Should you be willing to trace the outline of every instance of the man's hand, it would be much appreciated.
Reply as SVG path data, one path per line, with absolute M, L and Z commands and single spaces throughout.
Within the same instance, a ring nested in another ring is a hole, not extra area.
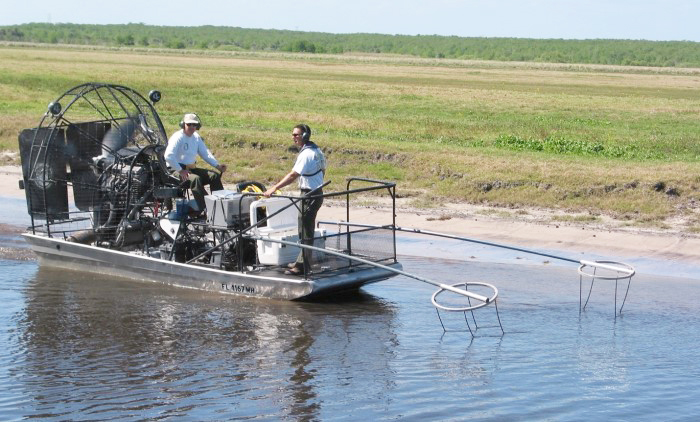
M 185 168 L 184 168 L 179 171 L 179 173 L 180 177 L 183 182 L 188 180 L 190 171 Z
M 221 164 L 217 166 L 217 169 L 221 172 L 219 173 L 223 173 L 227 170 L 227 166 L 223 164 Z

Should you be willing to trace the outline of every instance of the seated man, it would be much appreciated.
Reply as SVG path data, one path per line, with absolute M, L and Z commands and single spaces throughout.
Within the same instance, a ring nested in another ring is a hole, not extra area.
M 226 170 L 226 165 L 219 164 L 213 154 L 209 151 L 202 138 L 197 131 L 202 127 L 198 116 L 192 112 L 184 115 L 183 119 L 180 123 L 181 129 L 177 131 L 169 138 L 164 157 L 167 163 L 179 176 L 182 181 L 189 181 L 189 185 L 201 213 L 205 210 L 205 204 L 204 197 L 207 193 L 203 186 L 209 185 L 212 191 L 223 190 L 221 176 Z M 196 167 L 195 162 L 198 155 L 219 172 Z

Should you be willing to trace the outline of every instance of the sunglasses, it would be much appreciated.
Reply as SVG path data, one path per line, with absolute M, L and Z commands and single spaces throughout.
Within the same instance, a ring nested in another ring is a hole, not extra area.
M 197 123 L 186 123 L 186 126 L 197 126 Z

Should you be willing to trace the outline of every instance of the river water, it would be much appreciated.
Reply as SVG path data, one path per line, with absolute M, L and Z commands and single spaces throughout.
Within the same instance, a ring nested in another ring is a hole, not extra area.
M 314 303 L 237 298 L 89 274 L 40 268 L 13 227 L 23 222 L 12 201 L 4 201 L 0 271 L 0 420 L 145 420 L 168 419 L 205 420 L 545 420 L 568 421 L 695 420 L 700 413 L 700 335 L 700 278 L 690 265 L 683 269 L 684 277 L 664 277 L 657 273 L 635 275 L 621 316 L 615 314 L 614 282 L 597 282 L 587 308 L 579 313 L 579 280 L 575 265 L 546 263 L 503 252 L 491 256 L 479 249 L 440 254 L 435 251 L 470 247 L 436 240 L 429 248 L 413 239 L 401 238 L 398 247 L 406 271 L 446 283 L 481 280 L 496 285 L 500 293 L 497 304 L 477 310 L 473 315 L 479 327 L 472 338 L 462 313 L 440 313 L 446 332 L 429 300 L 435 288 L 402 276 L 365 287 L 360 292 Z M 650 263 L 646 268 L 659 269 L 661 263 Z M 505 334 L 500 333 L 499 315 Z

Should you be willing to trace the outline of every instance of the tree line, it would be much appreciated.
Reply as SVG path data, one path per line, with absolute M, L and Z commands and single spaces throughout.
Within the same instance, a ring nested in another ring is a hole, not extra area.
M 700 43 L 691 41 L 660 41 L 595 39 L 581 40 L 467 37 L 428 35 L 338 34 L 281 30 L 270 30 L 215 26 L 181 27 L 157 26 L 134 23 L 115 25 L 28 23 L 19 25 L 0 26 L 0 40 L 56 44 L 149 47 L 180 49 L 297 52 L 341 54 L 351 52 L 406 55 L 427 58 L 591 64 L 672 67 L 700 67 Z

